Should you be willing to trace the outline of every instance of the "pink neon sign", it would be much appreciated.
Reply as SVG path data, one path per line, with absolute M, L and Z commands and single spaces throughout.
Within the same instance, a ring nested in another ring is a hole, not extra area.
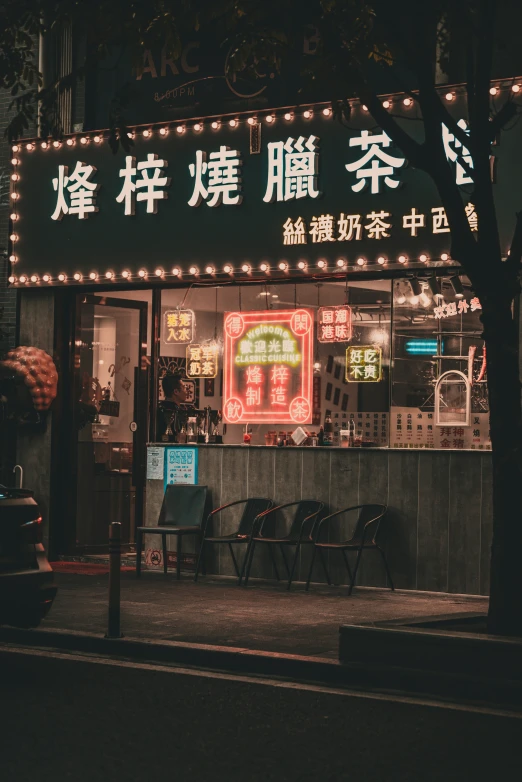
M 278 311 L 230 312 L 224 314 L 224 394 L 223 407 L 225 420 L 229 423 L 284 423 L 307 424 L 312 422 L 312 365 L 314 320 L 313 311 L 304 309 Z

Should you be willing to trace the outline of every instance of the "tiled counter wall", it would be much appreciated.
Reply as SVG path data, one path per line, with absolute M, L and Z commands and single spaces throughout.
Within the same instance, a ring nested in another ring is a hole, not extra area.
M 305 498 L 322 500 L 332 511 L 363 503 L 384 503 L 389 509 L 382 539 L 397 588 L 469 594 L 489 594 L 489 557 L 492 527 L 492 479 L 491 453 L 307 448 L 283 448 L 236 446 L 200 446 L 199 451 L 199 483 L 210 488 L 214 508 L 242 497 L 271 496 L 277 504 Z M 387 581 L 377 552 L 366 552 L 362 558 L 358 581 L 360 585 L 385 586 Z M 163 495 L 163 481 L 149 480 L 147 484 L 146 525 L 156 525 Z M 227 546 L 210 546 L 207 568 L 209 573 L 233 575 L 233 568 Z M 251 577 L 275 577 L 264 547 L 257 547 Z M 215 523 L 214 534 L 221 535 L 233 531 L 237 523 L 238 510 L 223 513 Z M 346 583 L 346 571 L 339 552 L 329 554 L 333 583 Z M 306 580 L 311 553 L 308 546 L 302 551 L 296 580 Z M 351 530 L 347 524 L 332 533 L 348 538 Z M 149 537 L 144 546 L 159 548 L 159 539 Z M 185 537 L 184 550 L 195 553 L 192 541 Z M 321 582 L 324 577 L 318 566 L 312 580 Z M 175 552 L 176 542 L 171 540 L 167 549 Z M 289 519 L 282 518 L 279 529 L 283 530 Z

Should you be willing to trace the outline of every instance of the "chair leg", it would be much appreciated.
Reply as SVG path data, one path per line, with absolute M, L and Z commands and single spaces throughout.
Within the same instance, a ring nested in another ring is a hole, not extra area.
M 245 556 L 245 561 L 244 565 L 246 565 L 245 569 L 244 584 L 245 588 L 247 586 L 249 578 L 256 544 L 253 538 L 250 543 L 249 547 Z
M 137 530 L 136 539 L 136 577 L 139 578 L 141 574 L 141 560 L 142 548 L 143 536 L 141 530 Z
M 327 582 L 329 586 L 331 585 L 331 581 L 330 577 L 326 563 L 323 550 L 319 548 L 320 559 L 322 564 L 322 566 L 326 576 Z
M 313 550 L 312 557 L 306 584 L 305 591 L 308 591 L 312 575 L 313 568 L 315 560 L 317 548 L 314 544 L 313 546 Z
M 205 576 L 207 575 L 206 566 L 206 562 L 204 557 L 202 560 L 201 566 L 202 568 L 202 575 Z M 201 546 L 201 541 L 202 539 L 200 537 L 200 544 Z
M 345 549 L 341 549 L 342 555 L 348 572 L 350 583 L 352 579 L 352 573 L 347 556 Z
M 276 577 L 276 578 L 279 582 L 280 580 L 279 574 L 275 558 L 275 555 L 272 546 L 272 544 L 268 544 L 269 552 L 270 557 L 273 565 Z
M 164 573 L 166 576 L 167 572 L 167 547 L 166 534 L 162 532 L 162 541 L 163 559 Z
M 292 564 L 291 570 L 288 574 L 289 578 L 288 577 L 288 582 L 287 589 L 290 590 L 299 554 L 300 550 L 300 545 L 299 541 L 296 545 L 296 549 Z
M 197 582 L 200 569 L 204 560 L 204 551 L 206 542 L 204 537 L 201 541 L 199 553 L 197 562 L 195 575 L 194 577 L 194 581 Z
M 181 577 L 181 570 L 182 548 L 182 535 L 178 533 L 177 540 L 177 554 L 176 571 L 176 575 L 178 581 Z
M 287 576 L 289 577 L 290 576 L 290 572 L 289 570 L 287 561 L 286 556 L 284 552 L 284 545 L 279 544 L 279 547 Z
M 239 580 L 243 574 L 239 572 L 239 568 L 234 553 L 233 549 L 232 544 L 229 543 L 228 546 L 231 556 L 236 574 Z
M 357 553 L 357 557 L 351 581 L 349 586 L 348 595 L 351 595 L 353 588 L 355 584 L 357 574 L 362 553 L 362 548 L 360 548 Z
M 386 572 L 390 585 L 392 591 L 396 590 L 395 589 L 392 577 L 388 565 L 384 551 L 378 546 L 376 546 L 377 550 L 380 552 L 384 565 Z

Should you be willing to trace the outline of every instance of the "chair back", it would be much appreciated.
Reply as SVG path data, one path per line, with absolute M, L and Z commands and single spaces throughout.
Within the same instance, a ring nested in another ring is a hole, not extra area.
M 294 516 L 289 533 L 289 538 L 299 538 L 301 531 L 301 527 L 308 517 L 313 516 L 310 520 L 305 523 L 302 532 L 302 541 L 311 536 L 314 526 L 322 517 L 322 513 L 325 507 L 324 503 L 314 500 L 301 500 L 296 507 Z
M 252 535 L 254 523 L 258 515 L 270 509 L 273 505 L 273 501 L 268 498 L 261 498 L 249 498 L 245 504 L 238 528 L 237 533 L 240 535 L 245 535 L 249 536 Z
M 369 543 L 376 544 L 381 521 L 387 510 L 387 506 L 379 504 L 367 504 L 360 506 L 359 515 L 351 541 L 360 544 L 365 543 L 366 545 Z
M 158 526 L 201 526 L 204 519 L 207 500 L 207 486 L 197 485 L 182 485 L 172 484 L 167 486 L 158 520 Z

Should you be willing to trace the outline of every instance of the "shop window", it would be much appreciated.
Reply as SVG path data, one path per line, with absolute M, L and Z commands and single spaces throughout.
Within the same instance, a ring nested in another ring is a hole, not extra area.
M 463 276 L 443 277 L 413 276 L 393 281 L 394 318 L 393 333 L 393 362 L 390 446 L 402 448 L 457 448 L 490 450 L 487 380 L 485 373 L 485 352 L 480 319 L 481 309 L 480 302 L 473 292 L 468 279 Z

